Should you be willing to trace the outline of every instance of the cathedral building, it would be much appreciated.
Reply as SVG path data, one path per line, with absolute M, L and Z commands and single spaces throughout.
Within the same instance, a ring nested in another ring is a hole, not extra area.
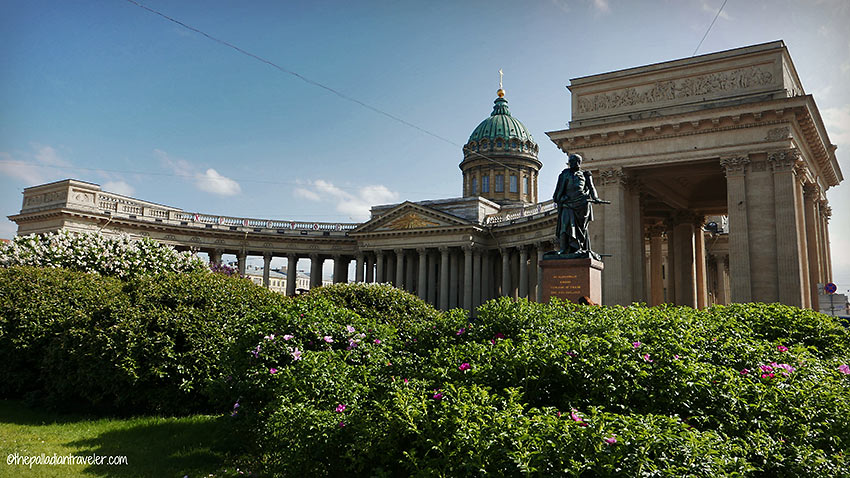
M 780 41 L 571 80 L 573 116 L 568 129 L 546 133 L 562 151 L 584 156 L 583 168 L 593 173 L 600 197 L 613 203 L 597 208 L 590 232 L 594 251 L 604 254 L 603 304 L 670 303 L 700 307 L 717 303 L 757 301 L 780 302 L 801 307 L 817 307 L 817 284 L 832 280 L 828 227 L 830 209 L 824 192 L 844 179 L 813 97 L 805 94 L 785 45 Z M 179 248 L 209 253 L 210 260 L 220 262 L 222 254 L 235 254 L 244 275 L 248 256 L 264 257 L 263 283 L 269 287 L 272 257 L 287 257 L 286 277 L 296 277 L 299 259 L 310 259 L 312 287 L 320 284 L 323 262 L 333 260 L 333 282 L 355 281 L 393 283 L 441 309 L 460 307 L 470 310 L 499 295 L 540 301 L 543 253 L 554 249 L 556 210 L 548 192 L 538 196 L 538 146 L 529 130 L 511 113 L 503 90 L 498 90 L 492 112 L 472 132 L 461 153 L 462 190 L 460 197 L 374 206 L 370 220 L 363 223 L 334 223 L 230 217 L 189 211 L 110 193 L 91 183 L 67 180 L 26 188 L 21 212 L 9 218 L 18 223 L 18 235 L 68 229 L 146 236 Z M 285 293 L 295 295 L 295 281 L 289 281 Z M 354 274 L 349 278 L 350 262 L 355 261 Z

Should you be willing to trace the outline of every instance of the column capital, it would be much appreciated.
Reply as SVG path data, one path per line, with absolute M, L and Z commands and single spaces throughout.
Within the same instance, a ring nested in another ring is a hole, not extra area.
M 629 175 L 621 168 L 611 168 L 607 169 L 603 169 L 599 171 L 599 182 L 601 186 L 616 185 L 626 186 L 630 181 Z
M 800 169 L 805 167 L 799 150 L 795 148 L 769 152 L 768 153 L 768 161 L 774 173 L 791 172 L 796 173 L 800 172 Z
M 747 155 L 734 155 L 730 156 L 725 156 L 720 158 L 720 166 L 725 169 L 725 173 L 727 177 L 739 176 L 743 176 L 746 174 L 750 160 Z
M 417 253 L 421 256 L 426 254 L 427 252 L 427 248 L 423 247 L 417 247 L 416 249 Z
M 648 232 L 650 237 L 660 237 L 666 232 L 667 228 L 664 224 L 655 224 L 648 227 Z
M 514 246 L 503 246 L 499 247 L 499 250 L 502 255 L 507 254 L 508 254 L 513 247 Z
M 517 250 L 521 253 L 527 253 L 528 249 L 528 245 L 526 244 L 521 244 L 517 246 L 516 245 Z
M 309 257 L 311 261 L 318 260 L 319 258 L 319 254 L 317 253 L 311 253 L 310 252 Z
M 806 182 L 803 186 L 804 198 L 808 201 L 816 202 L 820 199 L 821 195 L 821 190 L 819 186 L 815 183 L 811 182 Z
M 443 245 L 444 246 L 439 246 L 438 249 L 441 254 L 446 255 L 449 253 L 450 247 Z
M 400 256 L 404 254 L 404 249 L 402 248 L 397 248 L 393 249 L 394 253 L 398 256 Z

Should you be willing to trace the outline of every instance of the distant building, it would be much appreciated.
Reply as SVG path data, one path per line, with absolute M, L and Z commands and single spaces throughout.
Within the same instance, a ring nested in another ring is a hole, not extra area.
M 268 289 L 282 294 L 286 293 L 288 277 L 285 272 L 278 269 L 272 269 L 269 271 L 268 284 Z M 264 273 L 263 268 L 254 266 L 247 266 L 244 276 L 253 282 L 258 285 L 263 285 L 264 277 Z M 299 270 L 296 274 L 296 290 L 310 290 L 310 276 Z M 332 280 L 323 279 L 322 285 L 332 284 Z
M 697 307 L 735 302 L 777 302 L 810 309 L 820 306 L 816 284 L 833 281 L 828 225 L 832 211 L 825 193 L 844 179 L 813 96 L 805 93 L 784 42 L 778 41 L 570 80 L 573 114 L 568 128 L 546 134 L 563 152 L 583 155 L 582 169 L 592 172 L 600 197 L 612 204 L 596 207 L 589 232 L 593 250 L 605 254 L 602 290 L 604 304 L 667 303 Z M 263 256 L 265 275 L 260 282 L 269 287 L 282 279 L 272 275 L 270 265 L 273 257 L 287 257 L 286 277 L 295 275 L 299 258 L 311 260 L 311 285 L 320 285 L 324 260 L 334 260 L 333 282 L 387 282 L 411 292 L 439 308 L 473 308 L 493 297 L 541 299 L 542 272 L 539 264 L 545 252 L 553 249 L 557 212 L 547 190 L 538 197 L 538 146 L 530 132 L 509 110 L 504 90 L 499 88 L 492 112 L 474 129 L 462 151 L 460 197 L 374 206 L 365 223 L 334 223 L 256 219 L 196 213 L 103 191 L 97 184 L 68 180 L 25 188 L 21 212 L 9 218 L 18 224 L 18 235 L 65 229 L 141 235 L 184 249 L 207 252 L 214 263 L 225 254 L 236 254 L 240 273 L 246 274 L 247 256 Z M 294 295 L 299 285 L 288 281 L 285 294 Z M 557 176 L 564 164 L 554 164 L 549 174 Z M 352 260 L 356 261 L 354 278 L 347 273 Z

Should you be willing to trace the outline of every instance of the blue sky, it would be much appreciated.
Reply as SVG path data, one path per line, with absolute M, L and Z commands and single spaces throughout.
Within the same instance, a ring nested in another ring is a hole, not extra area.
M 619 1 L 615 0 L 461 1 L 404 2 L 400 1 L 143 1 L 150 7 L 448 140 L 444 141 L 393 120 L 266 65 L 123 0 L 55 1 L 0 1 L 0 210 L 4 217 L 19 211 L 23 187 L 69 177 L 100 183 L 105 189 L 189 210 L 224 215 L 327 221 L 363 221 L 371 204 L 460 196 L 460 148 L 476 125 L 490 113 L 501 67 L 512 113 L 528 127 L 541 147 L 540 197 L 551 191 L 565 159 L 544 134 L 565 127 L 570 118 L 570 78 L 691 56 L 723 0 Z M 815 95 L 845 176 L 850 175 L 850 3 L 845 0 L 729 0 L 697 54 L 781 39 L 786 42 L 806 92 Z M 835 276 L 841 292 L 850 289 L 850 186 L 844 184 L 827 192 L 834 212 L 830 228 Z M 0 220 L 0 237 L 14 236 L 15 224 Z

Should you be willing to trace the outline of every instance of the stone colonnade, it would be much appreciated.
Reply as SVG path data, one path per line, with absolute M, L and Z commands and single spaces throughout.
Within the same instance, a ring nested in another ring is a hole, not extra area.
M 470 310 L 495 297 L 506 296 L 539 301 L 541 297 L 542 270 L 538 265 L 544 253 L 555 247 L 551 241 L 498 248 L 486 248 L 478 245 L 383 249 L 360 251 L 353 255 L 303 254 L 287 253 L 287 284 L 286 295 L 296 295 L 296 281 L 289 279 L 297 276 L 297 259 L 309 258 L 311 262 L 310 287 L 320 286 L 324 261 L 330 259 L 334 261 L 333 283 L 355 282 L 376 283 L 388 283 L 414 294 L 433 306 L 445 310 L 458 307 Z M 239 275 L 245 275 L 248 252 L 235 250 Z M 268 288 L 270 266 L 273 255 L 267 252 L 264 256 L 263 284 Z M 211 263 L 221 263 L 222 253 L 232 253 L 226 250 L 216 249 L 208 251 Z M 354 277 L 349 279 L 349 263 L 355 260 Z

